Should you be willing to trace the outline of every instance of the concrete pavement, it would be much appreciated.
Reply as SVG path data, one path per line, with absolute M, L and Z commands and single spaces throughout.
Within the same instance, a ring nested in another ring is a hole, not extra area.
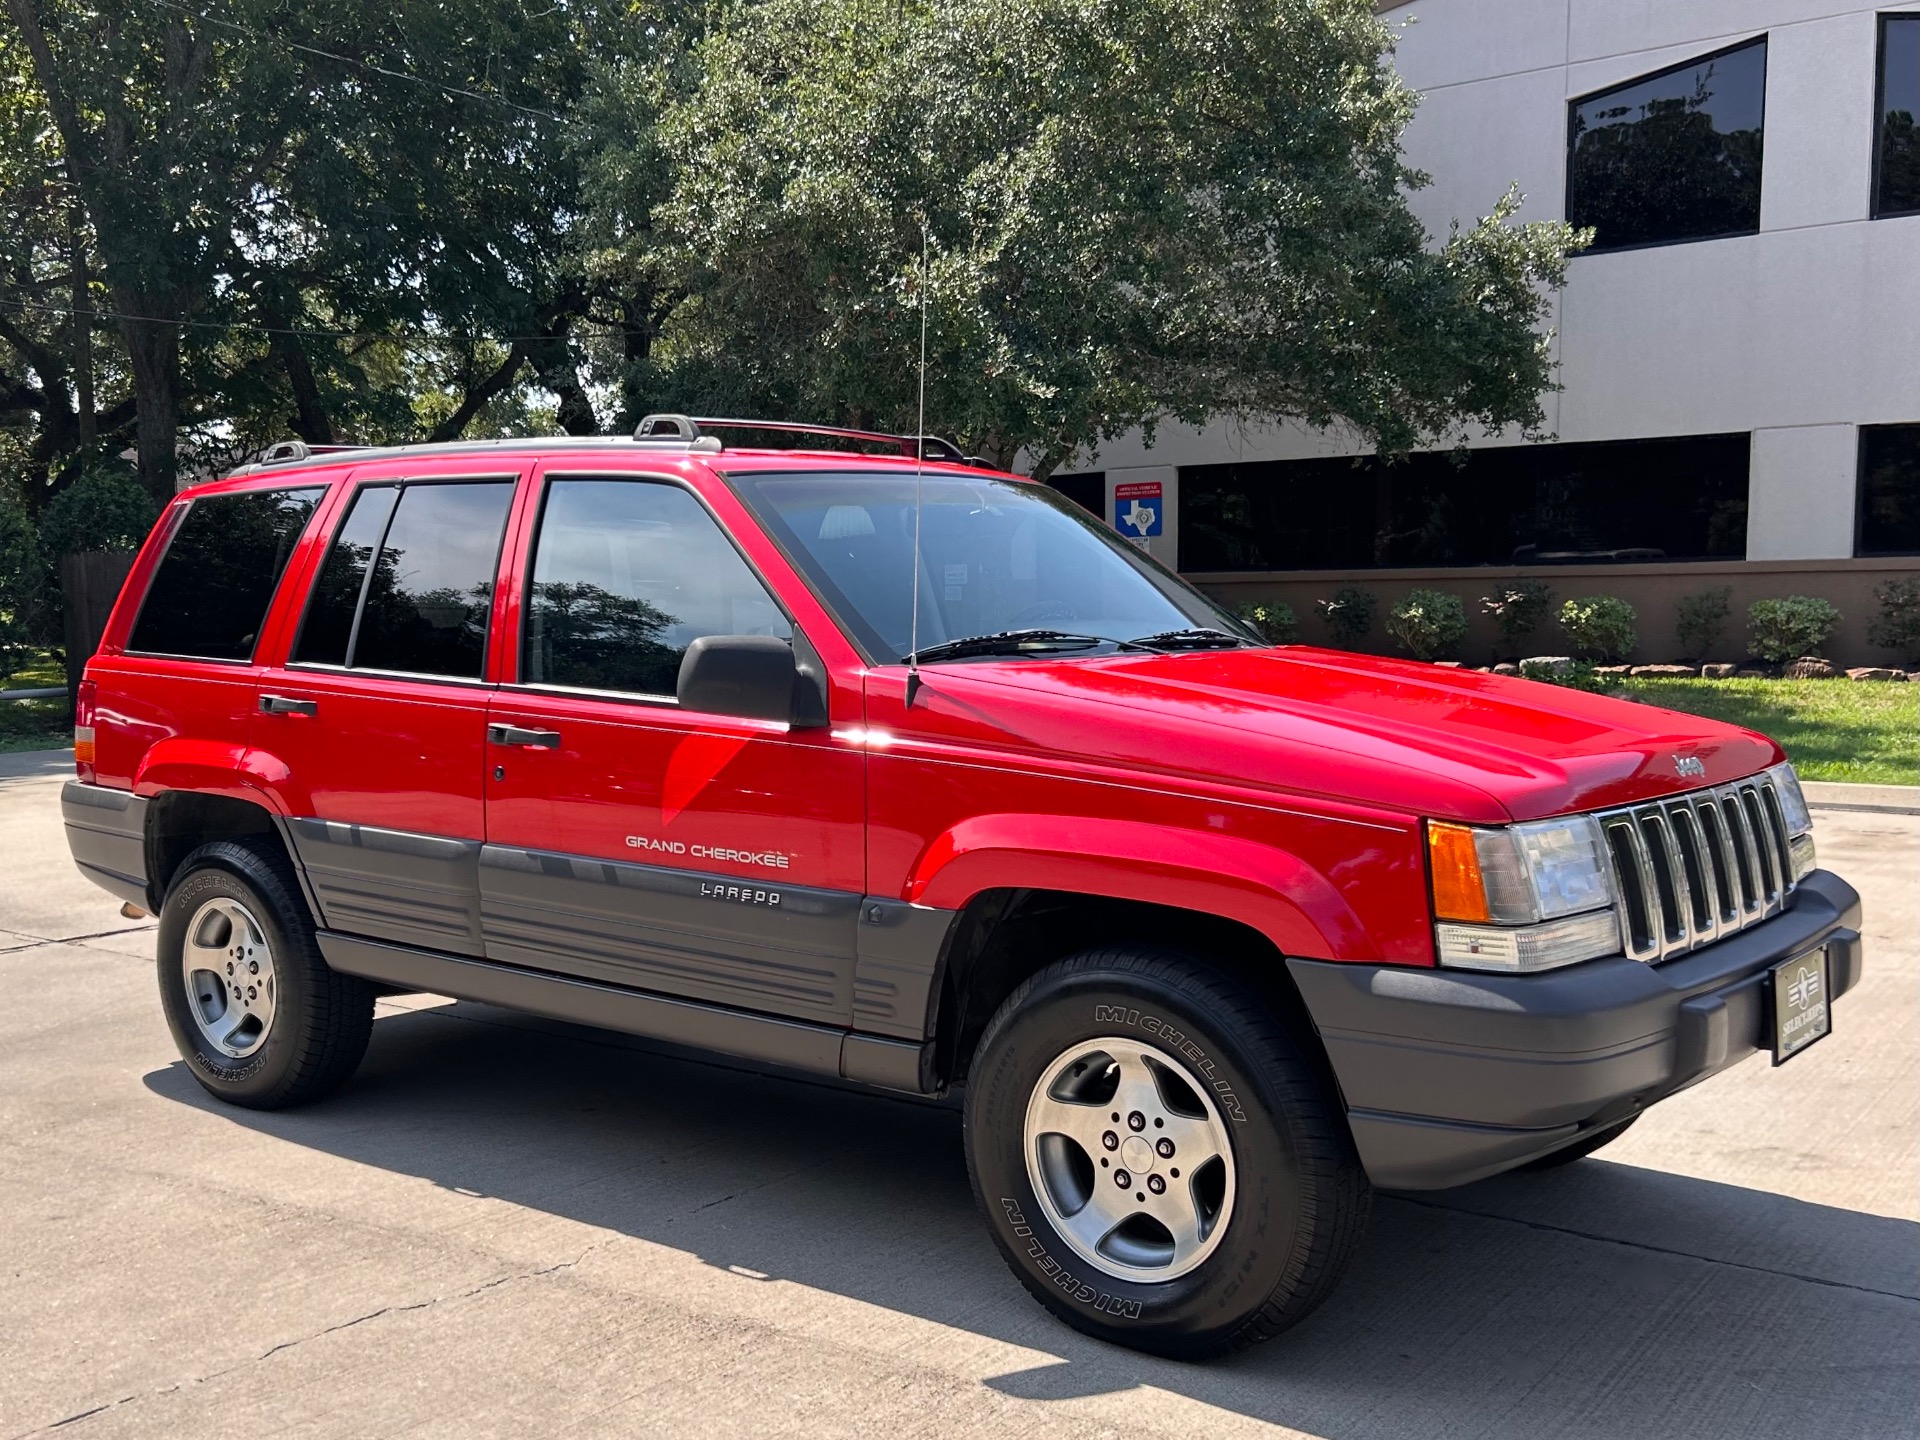
M 953 1111 L 673 1055 L 634 1041 L 421 996 L 383 1004 L 367 1065 L 340 1097 L 301 1111 L 266 1116 L 214 1105 L 179 1065 L 153 995 L 152 934 L 73 872 L 58 828 L 59 768 L 0 777 L 0 1436 L 450 1435 L 1163 1436 L 1913 1436 L 1920 1400 L 1920 816 L 1819 811 L 1821 856 L 1867 892 L 1868 979 L 1836 1009 L 1836 1034 L 1782 1069 L 1757 1059 L 1658 1108 L 1598 1159 L 1440 1195 L 1380 1198 L 1367 1250 L 1333 1301 L 1296 1332 L 1224 1363 L 1197 1367 L 1153 1360 L 1077 1337 L 1040 1312 L 1005 1271 L 972 1208 Z

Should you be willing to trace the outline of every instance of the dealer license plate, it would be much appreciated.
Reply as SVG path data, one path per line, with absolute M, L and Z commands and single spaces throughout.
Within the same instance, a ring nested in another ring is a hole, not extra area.
M 1828 951 L 1823 947 L 1773 966 L 1771 973 L 1772 995 L 1773 1064 L 1779 1065 L 1831 1032 L 1830 985 Z

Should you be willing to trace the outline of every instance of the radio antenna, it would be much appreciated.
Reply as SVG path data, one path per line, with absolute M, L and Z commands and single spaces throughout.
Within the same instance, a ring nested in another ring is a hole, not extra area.
M 928 227 L 923 214 L 920 277 L 920 326 L 918 388 L 918 411 L 914 444 L 914 518 L 912 566 L 910 580 L 911 589 L 909 670 L 905 690 L 905 706 L 910 709 L 922 683 L 918 667 L 918 633 L 920 604 L 922 549 L 922 469 L 924 457 L 928 316 Z

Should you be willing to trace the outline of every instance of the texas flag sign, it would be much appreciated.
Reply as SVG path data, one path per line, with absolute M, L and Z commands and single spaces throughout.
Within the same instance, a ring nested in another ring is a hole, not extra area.
M 1162 481 L 1116 484 L 1114 491 L 1115 527 L 1131 538 L 1142 539 L 1161 535 L 1164 509 Z

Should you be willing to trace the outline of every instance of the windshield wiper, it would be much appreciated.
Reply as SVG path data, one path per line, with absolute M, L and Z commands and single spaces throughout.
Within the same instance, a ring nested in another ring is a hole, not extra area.
M 1162 632 L 1137 638 L 1126 643 L 1133 646 L 1158 650 L 1191 650 L 1241 647 L 1249 643 L 1242 638 L 1220 630 L 1208 628 L 1190 628 Z
M 924 664 L 941 660 L 990 655 L 1013 655 L 1083 650 L 1109 644 L 1132 646 L 1134 642 L 1115 641 L 1102 637 L 1042 628 L 1024 628 L 960 638 L 925 647 L 907 658 L 911 662 Z

